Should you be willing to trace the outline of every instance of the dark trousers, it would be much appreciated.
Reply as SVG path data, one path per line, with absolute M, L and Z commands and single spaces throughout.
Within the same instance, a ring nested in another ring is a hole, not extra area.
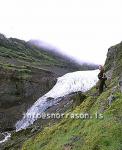
M 100 95 L 103 91 L 104 87 L 106 84 L 105 85 L 105 80 L 100 80 L 99 83 L 99 93 Z

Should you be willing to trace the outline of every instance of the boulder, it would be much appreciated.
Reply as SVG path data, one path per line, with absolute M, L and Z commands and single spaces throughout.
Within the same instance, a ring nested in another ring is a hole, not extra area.
M 121 91 L 122 93 L 122 77 L 119 81 L 120 92 Z
M 108 101 L 109 107 L 112 103 L 116 98 L 112 93 L 108 98 Z

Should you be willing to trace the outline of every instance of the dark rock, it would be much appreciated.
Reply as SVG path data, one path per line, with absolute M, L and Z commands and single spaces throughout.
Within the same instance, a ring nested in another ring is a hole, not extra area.
M 0 141 L 4 139 L 4 136 L 1 132 L 0 135 Z
M 6 128 L 5 127 L 4 132 L 8 132 L 16 130 L 16 129 L 17 128 L 13 127 L 8 128 L 10 127 Z
M 108 50 L 107 57 L 105 64 L 105 71 L 108 72 L 109 72 L 110 76 L 110 78 L 114 78 L 118 76 L 120 76 L 122 68 L 121 57 L 122 59 L 122 42 L 118 44 L 109 48 Z
M 37 132 L 40 128 L 39 126 L 34 125 L 32 131 L 31 129 L 31 133 Z
M 30 76 L 27 78 L 26 79 L 20 78 L 14 70 L 6 70 L 2 68 L 0 68 L 0 108 L 4 114 L 4 116 L 3 118 L 0 113 L 0 117 L 0 129 L 6 130 L 7 129 L 13 130 L 15 124 L 22 116 L 23 112 L 26 112 L 29 107 L 40 97 L 50 90 L 54 85 L 56 82 L 56 75 L 53 73 L 46 70 L 37 69 L 33 68 L 30 68 L 31 72 L 31 76 Z
M 70 139 L 72 143 L 75 142 L 76 142 L 82 138 L 78 136 L 74 136 Z
M 115 102 L 116 97 L 112 94 L 108 97 L 108 101 L 109 107 L 111 105 L 114 100 Z
M 73 95 L 72 99 L 77 103 L 79 104 L 83 102 L 83 101 L 86 97 L 85 93 L 84 95 L 80 90 L 79 92 L 77 92 Z
M 122 78 L 119 82 L 120 91 L 122 92 Z
M 111 91 L 111 94 L 113 94 L 118 90 L 118 86 L 114 86 Z
M 47 101 L 54 100 L 54 98 L 50 97 L 49 98 L 48 96 Z

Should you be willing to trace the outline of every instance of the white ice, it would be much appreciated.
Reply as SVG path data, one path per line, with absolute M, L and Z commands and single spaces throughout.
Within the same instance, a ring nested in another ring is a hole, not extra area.
M 32 106 L 23 117 L 21 121 L 20 119 L 16 124 L 16 131 L 18 131 L 22 129 L 25 129 L 35 121 L 41 113 L 45 111 L 48 107 L 50 107 L 54 105 L 58 102 L 60 96 L 61 97 L 62 97 L 73 92 L 75 92 L 79 91 L 84 92 L 88 90 L 94 86 L 98 80 L 97 78 L 98 70 L 94 70 L 92 71 L 79 71 L 65 74 L 64 76 L 58 78 L 57 81 L 56 85 L 46 94 L 38 99 Z M 47 101 L 47 97 L 48 99 L 50 97 L 55 99 Z

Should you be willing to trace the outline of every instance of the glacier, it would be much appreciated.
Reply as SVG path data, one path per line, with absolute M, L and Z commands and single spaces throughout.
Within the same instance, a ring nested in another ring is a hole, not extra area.
M 80 92 L 85 92 L 91 88 L 97 83 L 98 79 L 97 74 L 98 76 L 99 70 L 91 70 L 89 71 L 78 71 L 70 73 L 68 73 L 57 79 L 57 82 L 51 90 L 46 94 L 38 99 L 27 111 L 23 116 L 23 118 L 17 122 L 15 126 L 16 126 L 16 131 L 21 131 L 19 130 L 25 129 L 30 125 L 34 123 L 35 120 L 37 120 L 39 115 L 43 112 L 49 107 L 50 107 L 57 104 L 56 103 L 61 99 L 59 98 L 67 95 L 73 92 L 82 91 Z M 49 98 L 53 98 L 51 100 L 47 99 Z

